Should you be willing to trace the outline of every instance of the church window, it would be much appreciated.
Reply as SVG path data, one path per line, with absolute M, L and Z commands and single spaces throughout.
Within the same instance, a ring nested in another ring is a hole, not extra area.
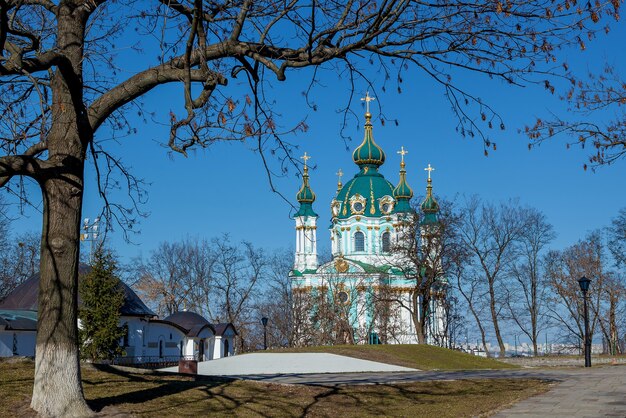
M 340 291 L 338 294 L 338 298 L 339 302 L 343 304 L 347 304 L 349 301 L 349 297 L 348 293 L 344 291 Z
M 382 235 L 382 252 L 386 253 L 390 252 L 390 233 L 388 232 L 384 232 Z
M 355 244 L 355 251 L 365 251 L 365 237 L 363 232 L 357 231 L 354 236 Z

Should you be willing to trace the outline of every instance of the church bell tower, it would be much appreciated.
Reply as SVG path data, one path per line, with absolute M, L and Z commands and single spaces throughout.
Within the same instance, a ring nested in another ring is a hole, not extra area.
M 301 206 L 294 216 L 296 233 L 296 251 L 294 269 L 300 272 L 304 272 L 308 270 L 315 270 L 318 268 L 317 245 L 316 231 L 317 227 L 316 223 L 318 216 L 314 211 L 312 205 L 315 200 L 315 194 L 310 187 L 307 161 L 312 158 L 305 153 L 303 157 L 304 163 L 302 179 L 303 183 L 296 197 Z

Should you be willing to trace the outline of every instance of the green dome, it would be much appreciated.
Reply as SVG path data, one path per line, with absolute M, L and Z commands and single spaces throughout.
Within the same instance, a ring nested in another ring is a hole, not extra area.
M 300 201 L 300 207 L 298 211 L 294 216 L 317 216 L 312 207 L 312 203 L 314 202 L 316 197 L 309 185 L 308 167 L 305 164 L 303 175 L 303 183 L 299 191 L 296 196 L 299 203 Z
M 401 163 L 400 176 L 400 180 L 397 186 L 393 191 L 393 196 L 397 202 L 395 209 L 395 213 L 408 212 L 413 210 L 409 203 L 410 200 L 413 196 L 413 192 L 412 190 L 406 181 L 406 175 L 405 164 L 403 160 Z
M 438 222 L 437 214 L 439 211 L 439 206 L 436 200 L 432 194 L 432 180 L 429 178 L 428 180 L 426 197 L 424 201 L 421 206 L 421 208 L 424 213 L 424 218 L 421 224 L 433 224 Z
M 360 171 L 354 178 L 347 182 L 339 192 L 335 199 L 342 204 L 337 218 L 342 219 L 346 219 L 354 215 L 358 215 L 368 217 L 380 217 L 390 214 L 381 212 L 381 203 L 380 199 L 386 196 L 393 197 L 393 185 L 385 179 L 383 175 L 378 172 L 377 165 L 368 165 L 362 165 Z M 361 210 L 355 211 L 353 203 L 357 201 L 363 202 Z
M 365 165 L 373 165 L 377 167 L 381 165 L 385 162 L 385 153 L 374 141 L 372 132 L 371 115 L 370 113 L 366 113 L 365 135 L 362 143 L 353 153 L 353 159 L 356 164 L 360 166 Z

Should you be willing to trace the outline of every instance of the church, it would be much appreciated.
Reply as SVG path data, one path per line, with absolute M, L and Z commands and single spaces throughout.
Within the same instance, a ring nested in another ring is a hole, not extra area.
M 311 187 L 307 162 L 310 157 L 305 153 L 301 188 L 297 194 L 299 209 L 294 215 L 296 234 L 295 263 L 290 275 L 293 298 L 294 339 L 297 345 L 322 344 L 411 344 L 420 342 L 415 324 L 420 322 L 420 304 L 423 298 L 417 290 L 415 275 L 406 272 L 429 268 L 441 270 L 439 261 L 432 261 L 437 266 L 423 266 L 411 269 L 411 257 L 402 248 L 416 248 L 433 231 L 437 231 L 439 206 L 432 193 L 431 165 L 425 169 L 428 173 L 426 196 L 419 209 L 422 213 L 418 215 L 410 203 L 414 193 L 408 183 L 404 157 L 407 152 L 403 147 L 398 153 L 401 157 L 398 183 L 394 186 L 379 170 L 386 160 L 385 152 L 374 140 L 369 101 L 374 99 L 367 95 L 365 99 L 367 107 L 363 142 L 354 151 L 352 157 L 358 171 L 345 185 L 341 183 L 341 170 L 336 194 L 330 205 L 330 235 L 332 260 L 319 265 L 317 249 L 317 225 L 319 217 L 313 207 L 315 195 Z M 447 346 L 446 295 L 446 279 L 440 270 L 425 303 L 426 311 L 423 343 Z M 437 245 L 427 250 L 421 248 L 422 252 L 439 251 Z M 417 218 L 418 224 L 410 228 Z

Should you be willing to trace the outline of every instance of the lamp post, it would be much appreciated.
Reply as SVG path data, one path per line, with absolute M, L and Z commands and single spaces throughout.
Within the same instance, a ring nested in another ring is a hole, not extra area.
M 261 320 L 262 324 L 264 328 L 264 350 L 267 350 L 267 328 L 268 318 L 266 317 L 262 317 Z
M 587 299 L 587 294 L 591 280 L 584 276 L 578 280 L 583 295 L 584 307 L 584 336 L 585 358 L 585 367 L 591 367 L 591 342 L 589 334 L 588 308 Z

